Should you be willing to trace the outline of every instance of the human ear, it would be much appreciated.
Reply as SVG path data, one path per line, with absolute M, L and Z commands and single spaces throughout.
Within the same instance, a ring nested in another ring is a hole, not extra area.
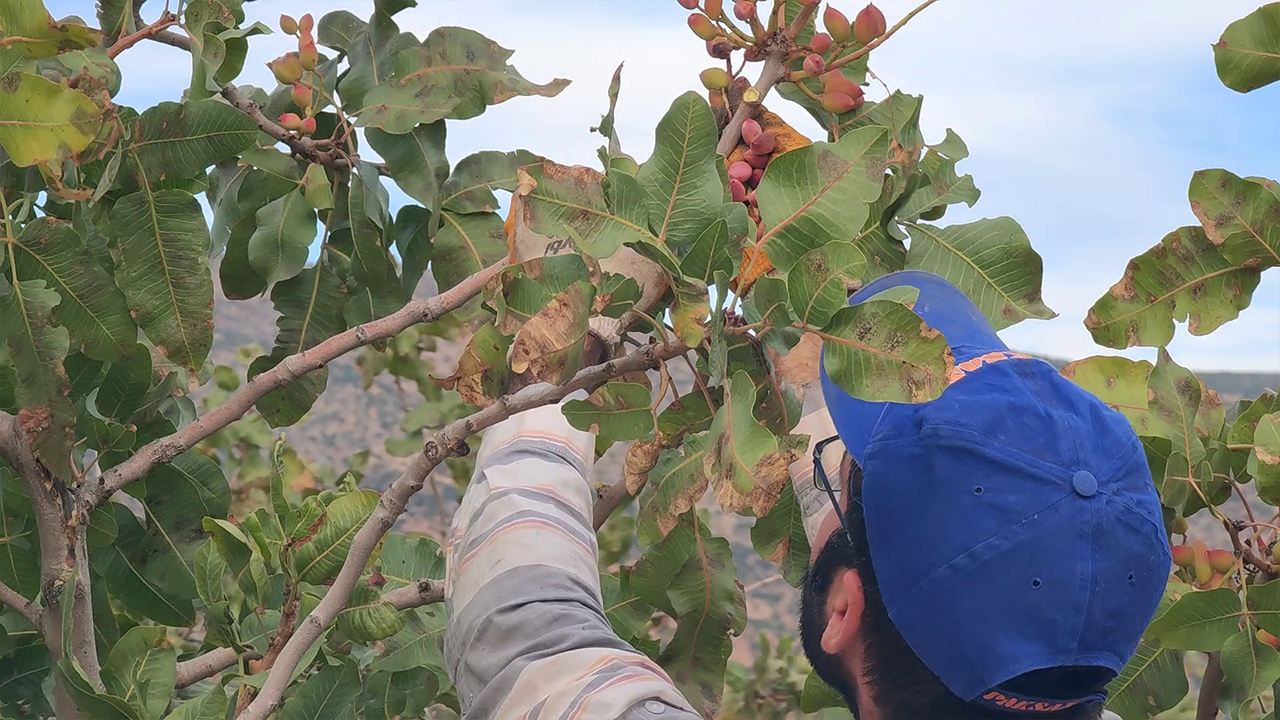
M 859 630 L 865 602 L 861 580 L 856 571 L 849 569 L 843 569 L 837 572 L 826 600 L 827 620 L 821 639 L 821 648 L 831 655 L 841 656 L 852 644 Z

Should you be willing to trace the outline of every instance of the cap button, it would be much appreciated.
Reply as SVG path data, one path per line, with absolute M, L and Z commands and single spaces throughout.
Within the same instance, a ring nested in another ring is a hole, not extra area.
M 1097 492 L 1097 481 L 1093 474 L 1087 471 L 1082 470 L 1075 473 L 1072 480 L 1073 489 L 1082 497 L 1091 497 Z

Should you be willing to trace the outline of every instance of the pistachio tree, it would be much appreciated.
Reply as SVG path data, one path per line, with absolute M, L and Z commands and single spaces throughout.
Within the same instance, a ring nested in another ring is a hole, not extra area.
M 868 83 L 871 54 L 933 0 L 890 24 L 873 5 L 849 17 L 819 0 L 679 0 L 713 67 L 688 69 L 707 89 L 672 98 L 643 163 L 625 152 L 614 121 L 620 74 L 601 103 L 599 168 L 564 165 L 521 149 L 518 135 L 450 163 L 446 130 L 503 102 L 553 102 L 568 80 L 530 81 L 511 64 L 512 52 L 473 30 L 440 26 L 421 37 L 400 26 L 413 0 L 375 0 L 370 18 L 342 9 L 278 21 L 298 48 L 269 63 L 275 86 L 237 85 L 251 39 L 277 30 L 246 19 L 242 0 L 98 1 L 96 18 L 52 18 L 40 0 L 0 3 L 0 695 L 0 715 L 120 718 L 413 717 L 458 705 L 443 664 L 443 562 L 434 540 L 391 530 L 437 467 L 464 483 L 477 434 L 515 413 L 589 392 L 563 406 L 569 422 L 597 434 L 599 450 L 629 442 L 623 477 L 598 479 L 597 528 L 617 514 L 631 516 L 636 553 L 600 578 L 616 632 L 662 665 L 708 718 L 720 707 L 732 641 L 749 619 L 729 543 L 709 532 L 708 511 L 753 517 L 752 543 L 794 585 L 809 554 L 787 470 L 807 441 L 793 432 L 820 353 L 834 382 L 863 399 L 926 402 L 944 391 L 954 361 L 944 338 L 912 312 L 913 297 L 894 294 L 849 307 L 848 293 L 889 272 L 913 267 L 941 274 L 972 296 L 997 328 L 1054 314 L 1040 299 L 1041 260 L 1012 218 L 937 225 L 950 206 L 979 199 L 973 178 L 956 170 L 969 151 L 954 131 L 928 145 L 920 129 L 922 97 Z M 395 442 L 412 460 L 381 492 L 364 486 L 360 463 L 326 476 L 302 464 L 277 429 L 301 423 L 326 386 L 329 362 L 359 352 L 363 370 L 414 382 L 425 403 Z M 181 96 L 141 110 L 120 104 L 118 55 L 145 41 L 188 50 L 191 81 Z M 216 303 L 268 297 L 277 315 L 275 343 L 240 372 L 210 360 Z M 455 370 L 434 375 L 411 358 L 419 340 L 440 336 L 466 340 Z M 773 101 L 798 103 L 817 121 L 809 139 L 765 107 Z M 1206 230 L 1204 251 L 1225 249 L 1253 226 L 1231 222 Z M 750 714 L 760 698 L 732 674 L 735 711 Z M 1159 466 L 1207 466 L 1208 442 Z M 783 682 L 804 670 L 772 658 L 760 672 Z M 824 691 L 814 677 L 798 699 L 806 711 L 822 707 Z M 1182 388 L 1184 372 L 1163 361 L 1150 376 Z M 1205 401 L 1206 429 L 1219 438 L 1223 413 Z M 692 370 L 692 384 L 681 388 L 666 367 L 674 361 Z M 1169 417 L 1147 412 L 1154 434 L 1174 435 Z M 608 361 L 586 365 L 588 343 L 604 343 Z M 228 476 L 257 478 L 252 493 Z M 393 208 L 392 184 L 411 200 Z M 1206 474 L 1205 498 L 1222 496 Z
M 1273 389 L 1226 412 L 1218 395 L 1173 360 L 1167 348 L 1180 322 L 1191 335 L 1206 335 L 1234 319 L 1248 306 L 1264 272 L 1280 265 L 1280 188 L 1274 179 L 1238 176 L 1224 168 L 1195 171 L 1187 188 L 1190 207 L 1200 224 L 1178 228 L 1129 262 L 1119 280 L 1091 308 L 1084 322 L 1097 344 L 1117 349 L 1139 346 L 1158 348 L 1155 364 L 1112 356 L 1090 357 L 1068 365 L 1062 372 L 1124 414 L 1143 441 L 1172 542 L 1175 566 L 1165 597 L 1135 656 L 1110 689 L 1109 707 L 1127 720 L 1153 717 L 1182 703 L 1193 703 L 1197 720 L 1226 718 L 1276 717 L 1280 684 L 1280 512 L 1269 512 L 1280 503 L 1280 404 Z M 1212 48 L 1218 76 L 1226 87 L 1244 93 L 1280 81 L 1280 3 L 1271 3 L 1228 25 Z M 1194 704 L 1189 697 L 1188 667 L 1203 672 Z M 1275 345 L 1279 331 L 1258 341 Z

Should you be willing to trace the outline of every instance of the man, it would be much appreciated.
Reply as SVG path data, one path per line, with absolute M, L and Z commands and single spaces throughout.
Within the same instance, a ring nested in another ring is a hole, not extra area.
M 850 300 L 858 304 L 891 287 L 915 288 L 914 311 L 947 338 L 957 362 L 950 387 L 935 401 L 920 405 L 869 403 L 851 397 L 822 374 L 826 410 L 806 417 L 795 432 L 808 433 L 816 463 L 796 462 L 791 472 L 814 555 L 803 586 L 800 626 L 805 653 L 820 676 L 839 691 L 861 720 L 928 720 L 950 718 L 1100 718 L 1105 686 L 1129 659 L 1159 602 L 1170 567 L 1169 546 L 1142 447 L 1124 418 L 1038 360 L 1010 352 L 975 306 L 959 291 L 934 275 L 908 270 L 872 282 Z M 693 719 L 697 717 L 662 670 L 613 634 L 602 609 L 591 520 L 593 436 L 570 428 L 555 406 L 518 415 L 488 430 L 447 548 L 450 622 L 444 648 L 466 718 Z

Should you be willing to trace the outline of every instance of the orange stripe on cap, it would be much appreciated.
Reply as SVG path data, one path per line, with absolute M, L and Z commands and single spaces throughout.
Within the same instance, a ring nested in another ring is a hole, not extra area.
M 949 385 L 955 383 L 984 366 L 1012 359 L 1033 359 L 1030 355 L 1005 350 L 989 352 L 984 354 L 956 364 L 948 376 Z

